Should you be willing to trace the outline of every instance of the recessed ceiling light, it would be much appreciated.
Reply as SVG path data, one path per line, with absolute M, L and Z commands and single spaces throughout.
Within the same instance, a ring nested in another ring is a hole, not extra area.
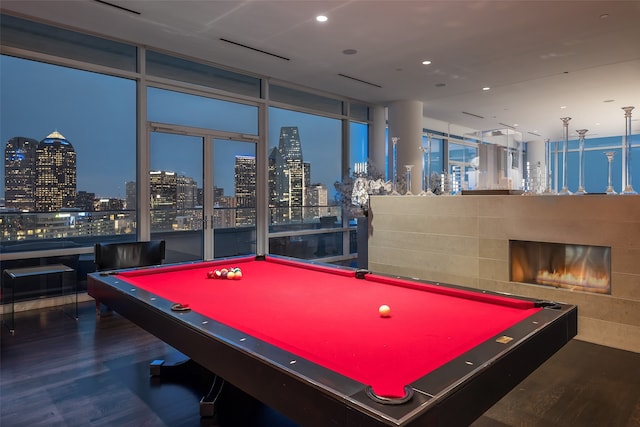
M 430 65 L 431 63 L 431 61 L 429 60 L 426 60 L 422 61 L 422 64 L 425 65 Z
M 514 126 L 512 127 L 517 127 L 520 125 L 516 123 L 512 125 Z
M 560 109 L 565 109 L 568 107 L 564 106 L 560 106 Z
M 438 87 L 445 87 L 446 85 L 446 83 L 437 83 L 433 86 Z
M 355 49 L 346 49 L 342 51 L 343 54 L 348 55 L 353 55 L 357 53 L 357 50 Z
M 616 101 L 613 99 L 607 99 L 609 100 L 605 100 L 602 102 L 609 103 Z
M 319 15 L 315 17 L 318 22 L 326 22 L 328 19 L 328 17 L 324 15 Z
M 604 13 L 606 14 L 601 14 L 600 17 L 601 19 L 605 19 L 609 17 L 609 14 L 608 14 Z
M 484 91 L 488 91 L 492 88 L 488 87 L 483 87 L 482 90 Z

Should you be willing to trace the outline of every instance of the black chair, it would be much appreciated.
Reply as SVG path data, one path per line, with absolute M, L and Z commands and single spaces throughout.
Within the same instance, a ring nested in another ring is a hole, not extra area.
M 142 267 L 162 264 L 165 257 L 165 240 L 153 240 L 151 241 L 128 242 L 114 243 L 97 243 L 94 247 L 94 261 L 97 271 L 115 270 L 118 269 Z M 101 305 L 100 301 L 96 299 L 96 311 L 99 316 L 101 313 Z
M 162 263 L 165 257 L 165 240 L 152 240 L 154 241 L 113 243 L 96 243 L 94 249 L 94 261 L 97 271 L 103 271 L 113 269 L 131 268 L 158 265 Z

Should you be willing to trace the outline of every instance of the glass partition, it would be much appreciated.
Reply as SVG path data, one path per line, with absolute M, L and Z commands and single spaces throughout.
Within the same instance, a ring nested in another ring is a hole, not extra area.
M 476 190 L 522 190 L 523 185 L 523 150 L 522 135 L 512 129 L 506 128 L 476 132 L 464 135 L 465 141 L 475 141 L 477 148 L 476 157 L 472 163 L 476 177 Z

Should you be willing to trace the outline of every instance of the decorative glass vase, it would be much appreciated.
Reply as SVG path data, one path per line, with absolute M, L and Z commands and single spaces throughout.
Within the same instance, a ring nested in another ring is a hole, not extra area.
M 431 134 L 427 134 L 427 147 L 420 146 L 419 149 L 422 153 L 422 171 L 423 171 L 421 192 L 420 195 L 426 195 L 430 196 L 434 194 L 431 188 L 431 173 L 430 169 L 431 161 Z M 426 155 L 426 161 L 425 158 L 425 153 Z
M 625 136 L 622 149 L 622 157 L 623 169 L 622 174 L 623 182 L 621 194 L 630 195 L 637 194 L 634 190 L 632 186 L 631 161 L 631 150 L 632 146 L 631 141 L 631 136 L 632 132 L 631 125 L 631 111 L 635 108 L 632 106 L 627 107 L 622 107 L 625 113 Z
M 568 124 L 571 119 L 570 117 L 560 118 L 563 123 L 563 138 L 564 142 L 563 151 L 563 173 L 562 188 L 559 194 L 562 195 L 570 195 L 571 193 L 568 189 L 568 128 Z
M 397 188 L 397 144 L 400 138 L 396 137 L 392 137 L 392 191 L 391 195 L 399 195 Z
M 552 180 L 552 169 L 551 165 L 552 159 L 552 152 L 550 139 L 545 139 L 545 177 L 544 181 L 545 185 L 544 193 L 549 194 L 553 193 Z
M 617 194 L 612 184 L 612 162 L 614 158 L 615 154 L 615 152 L 606 152 L 604 153 L 607 159 L 608 165 L 608 180 L 606 192 L 608 194 L 613 195 Z
M 585 134 L 589 131 L 586 129 L 575 130 L 579 136 L 579 182 L 577 191 L 573 194 L 579 195 L 587 194 L 584 187 L 584 144 Z
M 411 172 L 414 165 L 405 165 L 406 173 L 405 171 L 406 186 L 406 190 L 405 195 L 413 195 L 411 188 L 412 184 L 411 179 Z

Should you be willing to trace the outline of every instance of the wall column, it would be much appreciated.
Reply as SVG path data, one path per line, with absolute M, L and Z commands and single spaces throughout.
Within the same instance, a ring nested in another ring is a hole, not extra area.
M 546 183 L 546 175 L 545 140 L 537 140 L 527 142 L 527 160 L 529 163 L 531 177 L 529 175 L 530 184 L 532 184 L 531 179 L 536 177 L 538 162 L 540 166 L 540 177 L 542 182 L 537 183 L 543 187 L 540 189 L 531 188 L 530 190 L 543 190 L 547 188 Z M 523 167 L 523 177 L 525 177 L 526 169 L 526 163 Z
M 389 180 L 393 180 L 392 174 L 393 170 L 393 146 L 392 137 L 398 137 L 399 140 L 396 147 L 397 153 L 397 179 L 400 180 L 405 174 L 405 165 L 413 165 L 411 192 L 416 195 L 420 193 L 421 189 L 421 181 L 423 173 L 422 168 L 422 153 L 419 148 L 422 146 L 422 137 L 423 129 L 422 125 L 423 117 L 423 103 L 419 101 L 413 101 L 403 100 L 394 102 L 389 105 L 388 122 L 389 131 L 388 144 L 388 162 Z

